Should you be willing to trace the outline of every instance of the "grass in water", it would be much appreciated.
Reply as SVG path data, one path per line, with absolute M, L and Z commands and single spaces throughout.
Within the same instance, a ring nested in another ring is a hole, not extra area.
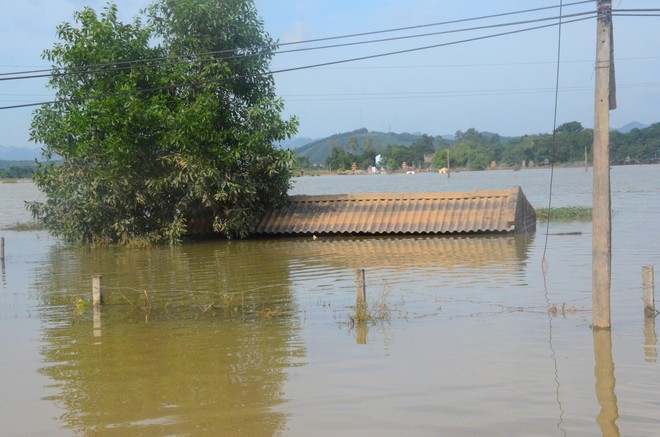
M 539 208 L 535 209 L 537 217 L 537 220 L 546 220 L 549 216 L 551 220 L 591 220 L 592 216 L 592 207 L 570 206 L 565 207 L 545 208 Z
M 349 325 L 352 326 L 359 323 L 369 323 L 371 324 L 386 323 L 390 322 L 391 318 L 392 308 L 388 301 L 391 293 L 390 287 L 386 285 L 376 298 L 368 301 L 368 303 L 356 305 L 353 313 L 349 315 Z

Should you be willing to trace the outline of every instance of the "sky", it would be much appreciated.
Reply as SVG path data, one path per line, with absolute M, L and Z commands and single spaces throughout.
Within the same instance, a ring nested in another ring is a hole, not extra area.
M 390 41 L 276 54 L 271 63 L 272 72 L 400 51 L 404 53 L 274 74 L 278 95 L 285 100 L 285 116 L 295 115 L 301 121 L 297 137 L 320 138 L 365 127 L 371 131 L 425 133 L 431 135 L 445 135 L 472 128 L 508 136 L 551 132 L 554 124 L 555 92 L 558 53 L 560 61 L 557 124 L 577 120 L 586 127 L 593 127 L 596 19 L 562 24 L 560 51 L 558 26 L 470 41 L 466 40 L 557 22 L 557 20 L 468 31 L 464 29 L 559 16 L 559 8 L 443 25 L 437 23 L 559 5 L 560 0 L 254 0 L 267 32 L 282 44 L 280 51 L 386 38 Z M 614 42 L 618 108 L 610 113 L 610 126 L 617 128 L 633 121 L 650 124 L 660 120 L 660 17 L 614 17 Z M 0 0 L 0 30 L 0 73 L 50 67 L 40 54 L 56 42 L 55 27 L 64 21 L 73 22 L 73 12 L 88 6 L 100 11 L 107 2 L 99 0 Z M 40 147 L 29 142 L 29 128 L 34 108 L 0 110 L 0 146 Z M 46 86 L 46 79 L 0 81 L 0 106 L 47 101 L 54 95 Z M 131 21 L 150 0 L 117 0 L 120 20 Z M 658 0 L 613 0 L 613 9 L 660 8 Z M 314 39 L 396 29 L 424 25 L 410 30 L 302 44 L 287 44 Z M 577 0 L 563 0 L 563 15 L 595 11 L 596 1 L 569 6 Z

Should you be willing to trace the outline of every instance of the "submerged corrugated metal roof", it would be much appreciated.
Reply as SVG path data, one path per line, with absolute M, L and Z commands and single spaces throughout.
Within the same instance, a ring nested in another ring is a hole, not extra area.
M 508 190 L 482 190 L 452 193 L 403 193 L 303 196 L 291 196 L 288 206 L 271 212 L 263 218 L 254 234 L 274 234 L 292 235 L 301 234 L 430 234 L 463 233 L 519 232 L 535 228 L 536 214 L 518 186 Z

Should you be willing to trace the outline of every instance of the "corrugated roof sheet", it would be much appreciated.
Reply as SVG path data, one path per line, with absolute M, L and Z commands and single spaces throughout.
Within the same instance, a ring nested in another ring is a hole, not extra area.
M 535 212 L 518 186 L 508 190 L 482 190 L 452 193 L 403 193 L 303 196 L 290 196 L 289 206 L 273 211 L 265 216 L 257 228 L 255 234 L 267 235 L 272 234 L 292 235 L 301 234 L 427 234 L 517 232 L 534 229 L 536 221 Z

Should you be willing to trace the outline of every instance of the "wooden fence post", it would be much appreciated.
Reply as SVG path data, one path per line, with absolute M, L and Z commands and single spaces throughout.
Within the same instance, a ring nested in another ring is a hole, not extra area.
M 356 304 L 358 305 L 366 303 L 366 296 L 365 273 L 364 269 L 355 269 L 356 289 Z
M 655 317 L 654 290 L 654 270 L 653 265 L 642 266 L 643 300 L 645 307 L 645 314 Z
M 368 317 L 366 305 L 366 294 L 365 269 L 355 269 L 356 291 L 356 344 L 367 344 L 367 321 Z
M 5 260 L 5 241 L 4 237 L 0 237 L 0 260 L 3 261 Z
M 103 275 L 94 275 L 92 278 L 92 302 L 94 306 L 99 306 L 104 304 L 103 287 Z

